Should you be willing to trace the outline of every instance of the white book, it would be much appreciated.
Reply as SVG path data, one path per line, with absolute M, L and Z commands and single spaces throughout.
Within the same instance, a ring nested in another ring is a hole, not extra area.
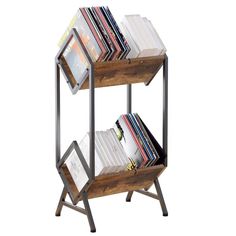
M 96 135 L 95 137 L 97 144 L 97 146 L 100 151 L 101 155 L 101 159 L 106 167 L 104 171 L 102 172 L 105 173 L 110 173 L 112 168 L 111 165 L 111 164 L 107 159 L 107 154 L 102 143 L 101 143 L 98 131 L 96 131 Z
M 107 155 L 103 148 L 103 147 L 98 140 L 97 136 L 97 132 L 95 132 L 95 176 L 97 176 L 103 174 L 112 172 L 114 168 L 111 164 L 106 161 L 106 155 Z M 79 146 L 81 150 L 88 165 L 89 166 L 90 159 L 89 148 L 89 142 L 90 138 L 89 137 L 89 133 L 87 133 L 84 138 L 83 138 L 79 144 Z
M 124 116 L 120 116 L 118 120 L 116 122 L 114 126 L 114 129 L 118 137 L 119 136 L 120 137 L 119 140 L 127 156 L 134 162 L 135 162 L 137 168 L 138 168 L 142 165 L 143 159 L 143 158 L 138 146 L 135 141 L 130 130 L 125 121 L 123 117 Z
M 139 26 L 138 26 L 136 21 L 138 17 L 141 17 L 138 15 L 128 15 L 124 16 L 123 22 L 126 27 L 132 36 L 138 46 L 141 52 L 145 46 L 145 40 L 143 36 L 143 35 L 140 34 L 140 30 Z
M 138 46 L 140 50 L 139 57 L 151 56 L 156 53 L 156 49 L 153 48 L 153 44 L 149 34 L 150 34 L 146 28 L 146 27 L 142 18 L 140 15 L 126 15 L 123 20 L 123 22 L 132 36 L 134 40 Z
M 110 160 L 113 164 L 114 168 L 114 172 L 119 172 L 122 168 L 122 167 L 119 162 L 116 155 L 118 153 L 114 153 L 114 152 L 111 147 L 111 143 L 109 139 L 108 141 L 107 133 L 104 131 L 101 132 L 101 133 L 105 144 L 108 151 Z
M 99 145 L 99 143 L 96 132 L 95 133 L 95 148 L 99 156 L 100 160 L 102 163 L 104 167 L 102 171 L 101 170 L 100 174 L 104 174 L 109 172 L 109 169 L 110 167 L 106 162 L 104 158 L 105 155 L 102 149 L 101 150 L 101 145 Z M 96 163 L 96 160 L 95 161 Z
M 104 141 L 107 147 L 109 153 L 109 157 L 112 162 L 113 162 L 115 167 L 116 167 L 115 170 L 115 171 L 119 171 L 119 167 L 120 165 L 119 160 L 118 160 L 116 155 L 118 154 L 113 152 L 115 151 L 112 150 L 111 144 L 112 145 L 110 140 L 109 140 L 107 136 L 107 132 L 103 131 L 102 134 Z
M 130 36 L 126 38 L 132 38 L 135 43 L 133 43 L 131 39 L 131 45 L 135 45 L 136 44 L 138 49 L 139 49 L 138 57 L 156 56 L 159 55 L 163 54 L 163 46 L 162 46 L 155 30 L 152 25 L 147 19 L 142 17 L 139 15 L 126 15 L 123 20 L 122 23 L 124 30 L 129 32 Z M 132 52 L 128 56 L 128 58 L 131 54 L 133 57 Z M 129 34 L 126 32 L 127 36 Z
M 114 139 L 113 134 L 112 136 L 111 130 L 107 130 L 106 133 L 110 142 L 112 150 L 115 154 L 116 156 L 117 162 L 118 160 L 119 165 L 123 166 L 125 164 L 121 155 L 121 153 L 117 144 L 115 140 Z
M 146 25 L 149 29 L 152 34 L 155 43 L 157 48 L 159 48 L 161 52 L 160 51 L 160 55 L 164 55 L 166 52 L 167 51 L 165 46 L 159 35 L 152 24 L 150 20 L 149 20 L 145 17 L 143 17 L 144 21 Z
M 123 157 L 121 156 L 122 154 L 120 151 L 119 147 L 114 139 L 113 135 L 112 135 L 110 130 L 108 130 L 106 131 L 107 137 L 109 140 L 112 151 L 117 161 L 119 166 L 119 170 L 121 171 L 126 170 L 127 166 L 127 163 L 123 161 Z
M 113 161 L 110 157 L 110 154 L 106 144 L 103 138 L 102 133 L 101 131 L 97 131 L 97 136 L 99 140 L 100 147 L 104 152 L 105 156 L 104 154 L 104 160 L 105 158 L 107 165 L 108 163 L 109 168 L 107 172 L 107 173 L 111 173 L 116 171 L 116 167 L 114 162 Z
M 112 128 L 111 127 L 110 132 L 113 137 L 114 142 L 115 140 L 116 145 L 120 152 L 121 158 L 123 161 L 124 165 L 125 163 L 126 168 L 130 162 L 130 161 L 123 148 L 118 138 L 114 129 Z
M 88 165 L 89 166 L 90 159 L 89 148 L 89 143 L 90 137 L 89 139 L 89 134 L 87 133 L 84 137 L 79 144 L 79 146 L 81 150 Z M 100 174 L 101 174 L 101 171 L 102 173 L 104 167 L 102 163 L 101 162 L 99 154 L 98 155 L 97 151 L 95 147 L 95 174 L 96 176 Z

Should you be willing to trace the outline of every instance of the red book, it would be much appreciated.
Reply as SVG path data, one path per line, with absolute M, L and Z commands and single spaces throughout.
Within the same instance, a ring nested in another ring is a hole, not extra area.
M 99 57 L 98 60 L 98 61 L 102 61 L 105 56 L 106 56 L 107 52 L 106 48 L 105 47 L 101 41 L 101 40 L 98 34 L 97 33 L 97 32 L 88 16 L 86 10 L 84 8 L 80 8 L 80 10 L 91 31 L 93 34 L 102 52 Z
M 119 58 L 121 53 L 122 53 L 122 50 L 119 45 L 117 41 L 116 40 L 114 33 L 109 26 L 104 16 L 99 7 L 94 7 L 95 10 L 102 23 L 106 30 L 116 50 L 116 51 L 113 58 L 116 59 L 118 59 Z
M 129 121 L 125 115 L 122 115 L 122 117 L 130 131 L 134 140 L 138 147 L 141 153 L 143 160 L 142 165 L 141 163 L 141 167 L 145 166 L 146 164 L 149 160 L 146 154 L 143 149 L 143 148 L 139 142 L 136 136 L 136 134 L 135 134 L 131 125 L 129 122 Z

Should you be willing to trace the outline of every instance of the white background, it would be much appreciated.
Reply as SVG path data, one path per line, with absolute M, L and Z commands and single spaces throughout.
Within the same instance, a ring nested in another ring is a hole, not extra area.
M 0 156 L 1 160 L 0 181 L 0 235 L 90 235 L 87 217 L 64 207 L 60 218 L 53 216 L 62 188 L 62 183 L 56 171 L 54 160 L 54 125 L 54 57 L 58 50 L 57 43 L 78 7 L 96 5 L 109 5 L 117 20 L 121 19 L 122 15 L 139 13 L 149 18 L 153 23 L 168 49 L 169 63 L 169 166 L 160 179 L 170 216 L 163 218 L 158 201 L 135 193 L 131 203 L 125 203 L 125 194 L 95 199 L 90 201 L 98 235 L 188 235 L 236 235 L 235 222 L 236 200 L 235 185 L 236 173 L 235 168 L 236 160 L 235 142 L 236 124 L 235 102 L 236 76 L 235 63 L 236 53 L 235 10 L 234 1 L 183 1 L 158 1 L 74 1 L 8 1 L 0 2 L 0 112 Z M 62 78 L 62 93 L 63 97 L 62 108 L 62 149 L 63 153 L 73 139 L 80 140 L 88 129 L 88 91 L 82 91 L 73 97 Z M 161 112 L 162 78 L 160 72 L 148 88 L 142 84 L 134 87 L 134 102 L 133 111 L 138 111 L 157 138 L 161 142 Z M 120 114 L 126 111 L 125 95 L 126 87 L 96 90 L 96 130 L 110 128 Z

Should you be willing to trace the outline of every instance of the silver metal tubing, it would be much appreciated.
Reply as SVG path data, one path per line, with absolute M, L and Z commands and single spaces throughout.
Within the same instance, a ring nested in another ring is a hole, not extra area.
M 56 87 L 55 96 L 56 116 L 56 125 L 55 129 L 56 129 L 55 133 L 56 137 L 56 167 L 59 162 L 61 154 L 60 145 L 61 144 L 60 137 L 60 70 L 59 66 L 57 62 L 55 62 L 55 83 Z
M 131 113 L 132 111 L 132 86 L 133 85 L 129 84 L 127 86 L 127 113 Z
M 162 208 L 163 216 L 168 216 L 168 212 L 166 206 L 162 192 L 158 179 L 157 177 L 154 182 L 154 183 L 158 196 L 161 207 Z
M 147 191 L 141 190 L 136 190 L 136 192 L 137 192 L 150 197 L 155 199 L 159 200 L 158 196 L 155 194 Z
M 60 216 L 63 205 L 63 200 L 64 202 L 67 194 L 66 188 L 64 187 L 59 200 L 55 215 L 58 216 Z
M 90 164 L 91 178 L 94 179 L 95 175 L 95 102 L 94 97 L 95 93 L 94 84 L 94 74 L 93 65 L 91 65 L 89 69 L 89 126 L 90 144 Z
M 167 166 L 168 142 L 168 58 L 166 54 L 164 61 L 163 68 L 163 148 L 165 155 L 165 161 L 164 165 Z
M 89 223 L 91 232 L 96 232 L 96 228 L 94 222 L 90 208 L 88 200 L 88 197 L 86 192 L 83 192 L 82 195 L 82 197 L 86 213 Z
M 86 215 L 86 210 L 80 207 L 74 205 L 68 202 L 64 201 L 63 200 L 63 205 L 74 210 Z

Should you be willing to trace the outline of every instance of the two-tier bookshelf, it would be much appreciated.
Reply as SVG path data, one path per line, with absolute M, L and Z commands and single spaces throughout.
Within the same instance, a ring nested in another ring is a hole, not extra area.
M 167 55 L 141 58 L 129 59 L 101 62 L 94 62 L 93 63 L 76 30 L 72 29 L 69 35 L 60 49 L 55 59 L 56 99 L 56 166 L 63 181 L 64 186 L 56 211 L 56 216 L 60 216 L 63 205 L 86 215 L 90 225 L 91 233 L 96 231 L 94 222 L 89 204 L 88 199 L 124 192 L 128 192 L 126 200 L 127 202 L 131 201 L 131 198 L 134 191 L 159 200 L 164 217 L 168 215 L 167 210 L 158 179 L 158 178 L 167 166 L 167 136 L 168 104 L 168 59 Z M 154 166 L 116 173 L 97 176 L 95 176 L 95 88 L 120 85 L 127 85 L 127 113 L 131 113 L 132 109 L 132 84 L 143 82 L 147 87 L 161 68 L 163 66 L 163 115 L 162 146 L 165 156 L 162 163 Z M 69 83 L 75 81 L 71 72 L 63 56 L 63 53 L 73 37 L 74 37 L 86 57 L 89 64 L 88 72 L 89 76 L 83 84 L 78 86 L 82 89 L 89 89 L 89 127 L 90 143 L 89 147 L 90 159 L 89 167 L 90 175 L 90 180 L 88 185 L 84 188 L 83 192 L 79 192 L 76 187 L 74 182 L 67 169 L 59 168 L 59 164 L 61 157 L 60 112 L 60 72 L 62 72 Z M 148 191 L 152 184 L 155 186 L 157 194 L 152 193 Z M 83 200 L 84 209 L 76 205 Z M 65 198 L 68 193 L 72 203 L 68 202 Z

